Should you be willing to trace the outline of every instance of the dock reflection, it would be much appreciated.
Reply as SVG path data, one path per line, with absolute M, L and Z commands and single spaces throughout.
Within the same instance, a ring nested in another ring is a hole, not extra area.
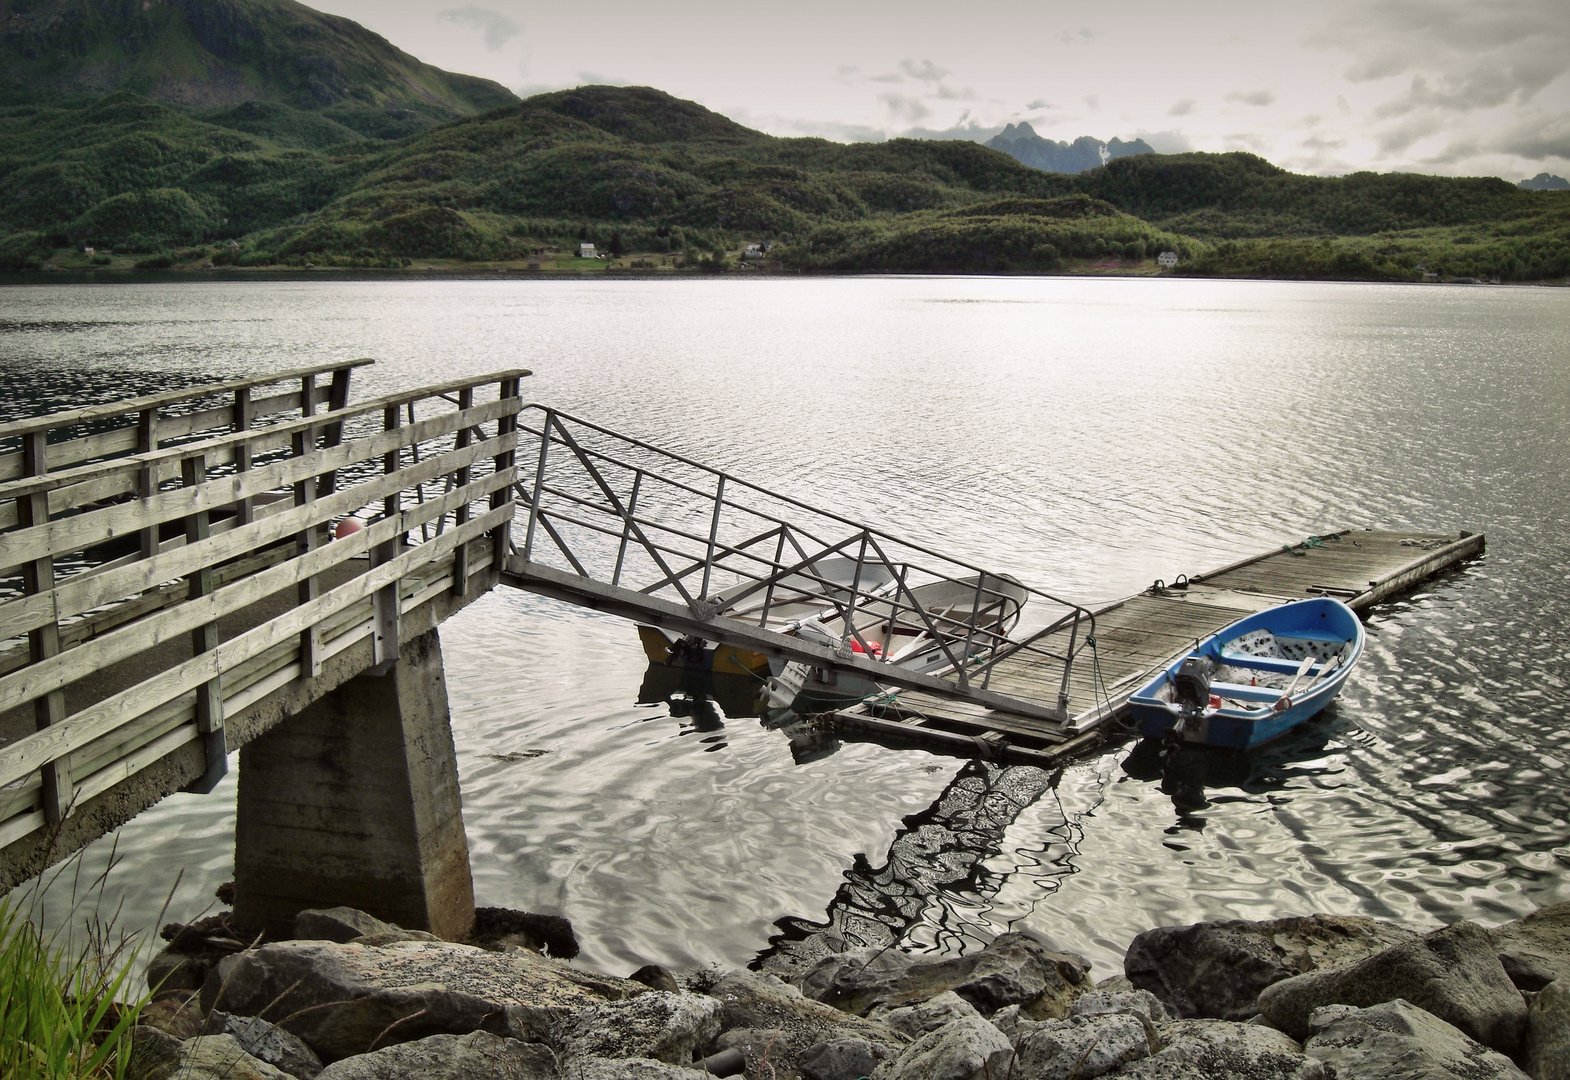
M 821 923 L 791 916 L 776 921 L 779 931 L 750 966 L 781 975 L 808 968 L 827 955 L 859 947 L 885 948 L 902 942 L 917 924 L 929 919 L 937 923 L 937 937 L 961 937 L 963 932 L 947 925 L 952 915 L 950 898 L 962 895 L 984 899 L 996 895 L 1009 877 L 984 865 L 1001 851 L 1005 833 L 1023 811 L 1054 787 L 1062 774 L 1030 766 L 1002 766 L 974 760 L 964 764 L 938 799 L 923 812 L 905 818 L 882 866 L 873 867 L 864 854 L 857 854 Z

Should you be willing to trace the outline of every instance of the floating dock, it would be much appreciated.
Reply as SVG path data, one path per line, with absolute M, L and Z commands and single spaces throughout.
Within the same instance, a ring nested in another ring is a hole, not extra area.
M 1211 572 L 1157 582 L 1147 590 L 1095 610 L 1092 663 L 1076 662 L 1069 675 L 1071 720 L 1066 723 L 1042 723 L 966 703 L 909 690 L 825 718 L 836 732 L 853 737 L 1013 763 L 1049 764 L 1086 749 L 1103 739 L 1105 722 L 1125 714 L 1131 693 L 1199 641 L 1240 618 L 1285 602 L 1316 596 L 1333 596 L 1360 612 L 1409 590 L 1484 551 L 1483 534 L 1343 529 L 1236 561 Z M 1057 692 L 1063 669 L 1025 655 L 1001 660 L 990 672 L 990 689 L 1010 696 L 1043 699 Z

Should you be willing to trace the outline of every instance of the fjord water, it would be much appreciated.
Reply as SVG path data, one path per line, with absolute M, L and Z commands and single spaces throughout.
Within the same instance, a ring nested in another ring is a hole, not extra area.
M 524 394 L 1087 603 L 1339 527 L 1487 531 L 1487 556 L 1370 615 L 1368 649 L 1337 704 L 1299 736 L 1248 759 L 1199 756 L 1165 787 L 1203 788 L 1208 806 L 1179 811 L 1147 757 L 1123 744 L 1049 775 L 850 743 L 797 765 L 784 736 L 744 717 L 716 724 L 635 703 L 646 662 L 628 623 L 500 589 L 442 627 L 477 898 L 482 903 L 566 914 L 575 924 L 589 965 L 620 974 L 640 965 L 747 964 L 780 935 L 806 950 L 822 931 L 940 951 L 972 950 L 1006 928 L 1030 927 L 1093 959 L 1097 979 L 1116 972 L 1129 938 L 1152 925 L 1321 911 L 1392 918 L 1420 927 L 1464 917 L 1495 923 L 1570 897 L 1570 636 L 1570 492 L 1570 290 L 1115 279 L 866 278 L 652 282 L 491 281 L 60 286 L 0 290 L 0 419 L 201 380 L 360 356 L 379 361 L 357 377 L 357 396 L 511 366 L 532 367 Z M 111 891 L 124 890 L 126 923 L 149 925 L 182 866 L 172 917 L 195 916 L 231 872 L 233 777 L 208 797 L 174 796 L 122 829 Z

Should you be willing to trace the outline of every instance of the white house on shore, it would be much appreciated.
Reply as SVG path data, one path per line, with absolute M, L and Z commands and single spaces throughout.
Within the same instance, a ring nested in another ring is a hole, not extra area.
M 579 257 L 589 259 L 596 258 L 596 246 L 592 243 L 584 242 L 579 244 Z
M 1170 269 L 1175 267 L 1178 263 L 1178 257 L 1175 251 L 1161 251 L 1157 258 L 1157 262 L 1159 266 L 1165 269 Z

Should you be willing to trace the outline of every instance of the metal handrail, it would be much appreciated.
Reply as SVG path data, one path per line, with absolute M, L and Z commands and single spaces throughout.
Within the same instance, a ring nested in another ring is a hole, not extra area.
M 862 523 L 740 478 L 729 473 L 616 431 L 553 407 L 532 403 L 524 406 L 524 413 L 535 410 L 579 424 L 592 430 L 716 477 L 724 477 L 727 483 L 736 485 L 859 530 L 865 527 Z M 881 536 L 917 551 L 978 573 L 991 573 L 978 566 L 895 534 L 876 529 L 868 529 L 875 535 Z M 1021 583 L 1028 592 L 1063 606 L 1080 610 L 1087 616 L 1094 616 L 1090 610 L 1074 602 Z M 673 480 L 665 481 L 699 496 L 713 498 L 711 494 Z M 526 428 L 520 420 L 519 433 L 540 434 L 531 428 Z M 619 461 L 615 462 L 630 470 L 639 468 Z M 758 516 L 780 521 L 766 514 L 755 512 Z
M 814 604 L 821 612 L 814 620 L 840 623 L 840 647 L 848 656 L 853 644 L 870 659 L 884 658 L 898 627 L 914 630 L 921 652 L 938 649 L 946 670 L 962 691 L 980 679 L 977 697 L 986 698 L 992 673 L 1006 658 L 1041 657 L 1063 666 L 1058 708 L 1066 713 L 1071 665 L 1095 634 L 1092 610 L 905 538 L 866 525 L 574 415 L 541 405 L 528 405 L 519 416 L 518 434 L 538 440 L 535 475 L 516 481 L 520 505 L 528 508 L 520 555 L 529 564 L 542 533 L 580 577 L 654 597 L 667 590 L 679 596 L 699 624 L 720 614 L 756 620 L 761 629 L 783 605 Z M 1019 641 L 1007 636 L 1027 598 L 1037 598 L 1064 611 L 1051 625 Z M 971 591 L 956 593 L 942 610 L 929 607 L 917 590 L 944 583 Z M 847 526 L 850 534 L 830 542 L 818 523 Z M 850 580 L 829 576 L 828 562 L 840 560 Z M 1048 639 L 1067 630 L 1068 646 L 1049 647 Z M 737 502 L 737 494 L 762 496 L 763 506 Z M 695 470 L 698 479 L 674 475 L 673 470 Z M 761 596 L 761 605 L 741 606 Z

